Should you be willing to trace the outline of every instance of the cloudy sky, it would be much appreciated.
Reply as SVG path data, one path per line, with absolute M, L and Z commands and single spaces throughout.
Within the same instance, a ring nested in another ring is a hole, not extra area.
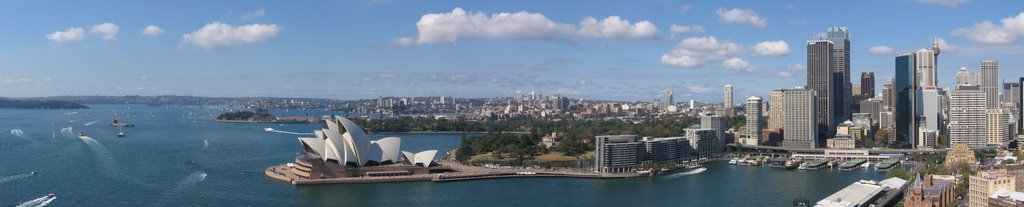
M 832 1 L 673 1 L 661 0 L 617 2 L 589 1 L 518 1 L 512 2 L 371 0 L 291 3 L 282 1 L 187 1 L 148 2 L 115 0 L 91 2 L 0 1 L 0 96 L 27 97 L 62 95 L 165 95 L 310 97 L 344 99 L 357 99 L 384 96 L 427 96 L 490 97 L 536 92 L 584 98 L 618 100 L 654 100 L 663 89 L 675 88 L 678 100 L 721 101 L 722 85 L 733 84 L 738 100 L 751 95 L 766 96 L 770 90 L 805 84 L 805 42 L 823 34 L 829 26 L 847 26 L 852 36 L 852 75 L 871 70 L 882 80 L 893 76 L 894 55 L 928 47 L 937 37 L 944 49 L 939 59 L 940 86 L 952 83 L 956 69 L 964 65 L 976 72 L 981 59 L 1000 59 L 1002 77 L 1024 76 L 1021 39 L 1024 35 L 1024 11 L 1017 1 L 924 0 Z

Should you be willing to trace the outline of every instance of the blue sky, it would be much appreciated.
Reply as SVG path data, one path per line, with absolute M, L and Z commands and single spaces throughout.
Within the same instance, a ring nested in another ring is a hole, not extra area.
M 1024 50 L 1017 37 L 1024 37 L 1024 8 L 1017 1 L 923 0 L 862 1 L 636 1 L 620 2 L 590 1 L 443 1 L 372 0 L 291 3 L 280 1 L 89 1 L 0 1 L 0 70 L 0 96 L 23 97 L 62 95 L 165 95 L 309 97 L 343 99 L 358 99 L 382 96 L 424 96 L 493 97 L 536 92 L 592 99 L 649 101 L 659 97 L 662 90 L 674 87 L 679 101 L 693 99 L 720 103 L 723 84 L 733 84 L 738 100 L 750 95 L 765 96 L 773 89 L 804 85 L 805 43 L 832 26 L 847 26 L 851 34 L 853 83 L 859 83 L 859 72 L 872 71 L 879 77 L 876 88 L 893 75 L 893 58 L 899 53 L 929 47 L 935 38 L 941 39 L 945 48 L 939 59 L 939 83 L 944 87 L 953 82 L 956 69 L 963 65 L 976 72 L 981 59 L 1000 59 L 1002 79 L 1024 75 L 1020 55 Z

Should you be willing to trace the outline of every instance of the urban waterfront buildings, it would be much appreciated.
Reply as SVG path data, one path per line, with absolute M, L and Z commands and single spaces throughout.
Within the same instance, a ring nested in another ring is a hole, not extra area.
M 819 101 L 816 96 L 816 91 L 809 89 L 792 89 L 784 91 L 784 104 L 783 104 L 785 120 L 784 120 L 786 128 L 784 129 L 782 146 L 786 147 L 803 148 L 817 148 L 819 142 L 817 138 L 819 131 L 819 126 L 816 122 L 819 110 L 816 105 Z
M 689 128 L 687 132 L 687 137 L 677 137 L 657 138 L 645 137 L 641 139 L 635 135 L 604 135 L 595 137 L 595 160 L 594 171 L 604 173 L 621 173 L 634 171 L 638 165 L 644 164 L 670 162 L 675 164 L 699 157 L 707 157 L 720 152 L 721 145 L 715 143 L 714 132 L 709 129 Z
M 762 109 L 762 97 L 753 96 L 747 99 L 746 108 L 746 130 L 744 134 L 740 139 L 740 143 L 744 145 L 759 145 L 762 139 L 762 129 L 763 127 L 761 123 L 763 110 Z
M 836 99 L 833 85 L 835 80 L 833 70 L 833 63 L 831 60 L 833 56 L 834 46 L 833 42 L 826 40 L 815 40 L 807 42 L 807 77 L 806 75 L 807 82 L 805 88 L 816 92 L 816 104 L 815 117 L 817 128 L 826 134 L 823 138 L 829 136 L 828 132 L 834 127 L 835 122 L 834 117 L 835 113 L 834 108 Z M 788 134 L 789 129 L 785 129 L 784 134 Z M 813 139 L 818 139 L 817 135 Z
M 994 60 L 983 60 L 980 65 L 981 73 L 981 83 L 980 83 L 982 91 L 984 91 L 986 98 L 986 109 L 994 109 L 999 108 L 999 81 L 998 77 L 999 69 L 999 65 L 998 61 Z
M 643 143 L 639 142 L 637 135 L 605 135 L 595 137 L 595 172 L 617 173 L 630 171 L 638 164 L 642 161 L 642 157 L 645 153 Z
M 894 126 L 895 140 L 890 145 L 890 147 L 897 148 L 910 148 L 917 140 L 916 138 L 918 126 L 917 108 L 918 104 L 917 95 L 917 86 L 915 60 L 915 53 L 906 53 L 896 57 L 895 62 L 896 81 L 895 82 L 895 105 L 894 114 L 895 118 Z
M 955 144 L 966 144 L 971 147 L 980 147 L 986 145 L 986 112 L 985 93 L 976 85 L 959 85 L 950 95 L 950 107 L 949 112 L 950 120 L 949 127 L 950 143 Z

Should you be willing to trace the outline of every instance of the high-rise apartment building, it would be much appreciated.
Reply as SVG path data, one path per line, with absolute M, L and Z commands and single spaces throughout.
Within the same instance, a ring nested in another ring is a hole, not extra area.
M 785 90 L 773 90 L 770 94 L 769 106 L 768 111 L 768 129 L 779 129 L 784 128 L 784 101 L 783 103 L 784 98 L 783 94 Z
M 701 117 L 700 128 L 705 129 L 709 129 L 713 130 L 717 141 L 716 143 L 724 144 L 728 143 L 725 132 L 726 126 L 726 120 L 722 116 L 716 115 L 703 115 Z
M 999 81 L 998 76 L 999 66 L 998 61 L 994 60 L 985 60 L 981 62 L 981 89 L 985 92 L 986 96 L 986 105 L 987 109 L 995 109 L 999 108 L 999 100 L 998 96 L 999 92 Z
M 730 118 L 733 114 L 733 86 L 731 85 L 725 85 L 724 88 L 724 98 L 723 105 L 724 115 Z
M 909 148 L 913 144 L 918 142 L 916 138 L 918 129 L 917 116 L 917 86 L 915 60 L 915 53 L 907 53 L 895 57 L 895 74 L 896 78 L 895 85 L 895 109 L 893 110 L 895 118 L 894 123 L 895 141 L 889 145 L 894 148 Z
M 986 145 L 986 111 L 985 94 L 978 85 L 958 85 L 956 89 L 950 93 L 950 105 L 949 114 L 950 118 L 949 131 L 951 144 L 966 144 L 971 147 L 980 147 Z
M 743 136 L 740 141 L 742 145 L 758 145 L 761 141 L 762 133 L 761 116 L 763 112 L 762 107 L 762 97 L 753 96 L 748 98 L 746 104 L 746 130 Z
M 644 147 L 643 143 L 637 141 L 638 137 L 635 135 L 605 135 L 595 137 L 595 172 L 617 172 L 615 173 L 627 172 L 642 161 L 641 157 L 644 155 Z
M 783 147 L 810 148 L 814 148 L 818 147 L 818 131 L 820 127 L 816 121 L 817 117 L 819 111 L 817 107 L 818 100 L 816 97 L 816 91 L 809 89 L 792 89 L 784 91 L 784 105 L 785 127 L 783 135 Z
M 835 113 L 834 109 L 836 98 L 834 96 L 836 93 L 833 86 L 834 82 L 833 64 L 832 60 L 834 49 L 833 42 L 826 40 L 807 41 L 807 80 L 806 89 L 815 91 L 816 97 L 817 115 L 815 116 L 819 130 L 823 130 L 827 134 L 823 138 L 828 136 L 827 132 L 832 131 L 836 123 L 834 117 Z
M 1005 111 L 1001 109 L 989 109 L 986 114 L 986 144 L 991 145 L 999 145 L 1008 144 L 1010 141 L 1009 124 L 1010 114 Z

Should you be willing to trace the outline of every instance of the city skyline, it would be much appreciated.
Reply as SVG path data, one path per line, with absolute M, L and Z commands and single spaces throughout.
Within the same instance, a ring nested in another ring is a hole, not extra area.
M 313 97 L 349 100 L 393 96 L 436 96 L 477 97 L 508 96 L 537 92 L 589 99 L 647 101 L 664 96 L 659 91 L 676 88 L 675 100 L 721 101 L 722 85 L 734 84 L 736 97 L 767 96 L 772 89 L 800 87 L 805 77 L 805 51 L 798 46 L 836 25 L 850 30 L 851 74 L 874 72 L 878 80 L 875 89 L 894 76 L 892 62 L 896 54 L 928 48 L 937 40 L 943 52 L 937 75 L 940 88 L 954 84 L 956 69 L 965 65 L 974 73 L 980 73 L 979 62 L 987 59 L 1000 60 L 999 77 L 1014 78 L 1023 64 L 1009 57 L 1022 49 L 1016 38 L 1024 33 L 1015 23 L 1024 21 L 1024 13 L 992 2 L 938 3 L 911 0 L 857 4 L 840 2 L 830 5 L 850 9 L 827 14 L 806 3 L 692 2 L 611 2 L 572 10 L 533 2 L 513 5 L 458 2 L 439 4 L 400 1 L 328 2 L 315 9 L 300 9 L 303 5 L 263 2 L 240 5 L 218 2 L 198 9 L 174 3 L 105 2 L 97 5 L 78 3 L 53 5 L 37 2 L 7 2 L 0 6 L 0 25 L 17 28 L 0 41 L 10 49 L 0 53 L 0 66 L 6 73 L 0 79 L 0 93 L 13 97 L 68 95 L 160 95 Z M 903 28 L 903 21 L 920 22 L 913 28 Z M 948 18 L 949 13 L 964 13 L 967 18 Z M 856 15 L 867 10 L 878 11 L 872 16 Z M 47 14 L 25 12 L 47 8 Z M 442 22 L 438 18 L 468 22 Z M 893 4 L 883 8 L 870 4 Z M 188 16 L 178 12 L 188 8 Z

